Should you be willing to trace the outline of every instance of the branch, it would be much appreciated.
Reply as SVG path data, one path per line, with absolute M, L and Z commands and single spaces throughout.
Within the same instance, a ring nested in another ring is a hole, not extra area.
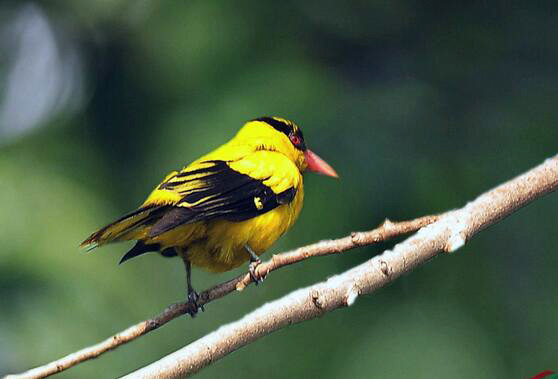
M 394 248 L 324 282 L 298 290 L 278 300 L 268 303 L 237 321 L 221 327 L 208 335 L 149 365 L 126 376 L 125 378 L 175 378 L 190 375 L 241 347 L 283 327 L 321 316 L 335 309 L 352 305 L 358 296 L 371 293 L 381 287 L 432 258 L 441 252 L 452 252 L 463 246 L 472 236 L 537 198 L 557 189 L 558 185 L 558 155 L 522 175 L 485 193 L 462 208 L 442 215 L 438 221 L 424 228 Z
M 439 216 L 426 216 L 411 221 L 393 222 L 387 220 L 379 227 L 373 230 L 365 232 L 355 232 L 346 237 L 332 240 L 327 240 L 296 249 L 292 251 L 275 255 L 268 261 L 262 263 L 256 267 L 255 275 L 259 277 L 264 277 L 269 273 L 279 268 L 305 260 L 309 258 L 339 253 L 361 246 L 365 246 L 388 240 L 400 235 L 413 232 L 437 220 Z M 192 310 L 191 304 L 183 302 L 170 305 L 160 314 L 152 318 L 136 324 L 122 331 L 95 345 L 90 346 L 47 364 L 20 374 L 6 376 L 5 379 L 42 378 L 61 372 L 82 362 L 95 358 L 108 351 L 112 350 L 141 336 Z M 253 281 L 249 274 L 242 274 L 230 280 L 217 285 L 201 293 L 198 303 L 201 306 L 218 299 L 236 290 L 241 291 Z

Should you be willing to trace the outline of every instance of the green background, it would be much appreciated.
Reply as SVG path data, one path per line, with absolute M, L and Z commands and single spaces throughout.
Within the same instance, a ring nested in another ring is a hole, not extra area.
M 267 114 L 294 119 L 303 128 L 308 145 L 338 170 L 340 181 L 309 174 L 305 178 L 305 207 L 295 227 L 274 246 L 272 253 L 374 227 L 385 219 L 407 219 L 460 207 L 479 194 L 556 154 L 558 135 L 558 6 L 555 2 L 351 1 L 164 1 L 134 0 L 74 1 L 54 0 L 45 2 L 3 1 L 0 5 L 0 127 L 0 373 L 16 372 L 44 363 L 105 338 L 185 297 L 183 263 L 150 254 L 120 266 L 116 263 L 129 246 L 123 243 L 80 255 L 77 245 L 97 228 L 136 207 L 167 172 L 179 168 L 233 136 L 244 121 Z M 452 256 L 439 257 L 374 294 L 360 298 L 352 307 L 334 312 L 322 318 L 280 330 L 224 358 L 197 374 L 199 378 L 242 377 L 402 378 L 524 378 L 558 366 L 557 195 L 551 194 L 485 231 Z M 154 361 L 271 300 L 345 270 L 393 246 L 393 242 L 297 264 L 273 273 L 263 284 L 208 305 L 198 318 L 182 317 L 140 339 L 61 374 L 60 378 L 117 377 Z M 199 291 L 242 272 L 238 270 L 221 275 L 194 270 L 194 282 Z M 49 45 L 56 53 L 51 61 L 40 59 Z M 45 28 L 26 40 L 34 25 Z M 28 123 L 15 121 L 38 114 Z

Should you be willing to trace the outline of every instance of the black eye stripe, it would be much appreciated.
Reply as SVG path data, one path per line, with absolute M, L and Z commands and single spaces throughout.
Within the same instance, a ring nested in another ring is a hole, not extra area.
M 288 136 L 293 130 L 293 127 L 281 121 L 275 119 L 271 117 L 262 117 L 251 121 L 259 121 L 264 122 L 272 126 L 272 127 Z
M 306 147 L 301 129 L 299 127 L 295 127 L 292 123 L 287 123 L 283 121 L 270 117 L 261 117 L 250 121 L 258 121 L 266 123 L 271 126 L 275 129 L 285 134 L 290 140 L 290 136 L 293 134 L 300 138 L 300 143 L 294 146 L 299 150 L 305 151 Z

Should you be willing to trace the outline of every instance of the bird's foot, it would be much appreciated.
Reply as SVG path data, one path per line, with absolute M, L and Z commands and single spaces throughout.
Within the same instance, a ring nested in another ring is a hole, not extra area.
M 204 306 L 199 304 L 198 302 L 200 298 L 200 295 L 194 290 L 192 289 L 188 291 L 187 302 L 189 309 L 185 312 L 189 314 L 190 314 L 191 317 L 195 317 L 199 310 L 204 311 Z
M 250 261 L 249 266 L 249 270 L 250 276 L 256 285 L 263 283 L 264 279 L 265 279 L 265 275 L 262 275 L 258 274 L 256 269 L 262 262 L 259 258 L 258 259 L 254 259 Z

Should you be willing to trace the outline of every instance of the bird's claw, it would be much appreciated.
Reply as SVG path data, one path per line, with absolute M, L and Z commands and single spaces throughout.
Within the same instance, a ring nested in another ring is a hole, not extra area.
M 252 260 L 249 264 L 249 273 L 252 280 L 254 281 L 255 285 L 257 285 L 264 282 L 265 276 L 261 276 L 257 274 L 256 270 L 257 266 L 258 266 L 262 263 L 260 259 L 256 259 L 258 260 Z
M 189 309 L 186 313 L 190 314 L 191 317 L 195 317 L 199 310 L 204 311 L 204 306 L 198 304 L 199 298 L 200 300 L 200 295 L 194 290 L 190 290 L 188 294 L 188 299 L 187 304 L 189 305 Z

